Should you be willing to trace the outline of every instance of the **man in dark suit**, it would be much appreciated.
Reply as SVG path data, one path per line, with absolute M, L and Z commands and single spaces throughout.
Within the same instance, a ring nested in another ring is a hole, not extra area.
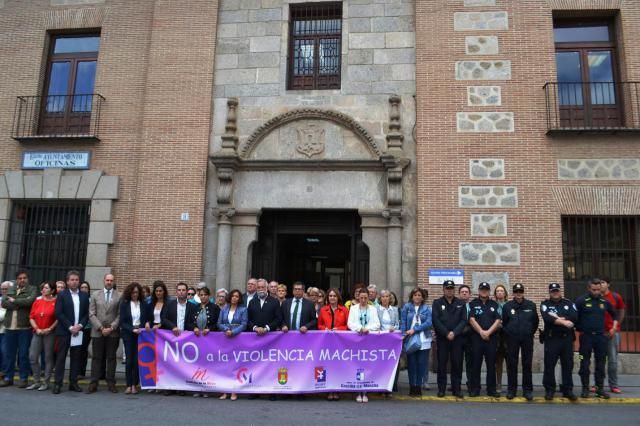
M 188 287 L 186 283 L 181 282 L 176 285 L 176 299 L 169 301 L 167 305 L 167 308 L 162 310 L 161 319 L 161 329 L 171 330 L 175 336 L 179 336 L 181 332 L 185 330 L 186 318 L 193 316 L 195 313 L 196 305 L 188 302 L 187 297 Z
M 248 330 L 253 330 L 259 337 L 268 333 L 268 332 L 277 330 L 282 323 L 282 316 L 280 304 L 278 300 L 268 295 L 267 288 L 267 281 L 263 279 L 259 279 L 256 288 L 257 297 L 254 297 L 249 304 L 248 309 Z M 251 394 L 248 399 L 257 399 L 259 395 Z M 270 395 L 269 400 L 276 400 L 276 395 Z
M 298 281 L 293 284 L 293 298 L 287 299 L 281 306 L 283 321 L 281 329 L 284 333 L 290 330 L 296 330 L 305 333 L 309 330 L 317 329 L 317 319 L 314 304 L 309 300 L 304 298 L 305 286 L 302 282 Z
M 258 280 L 256 278 L 250 277 L 247 282 L 246 285 L 246 292 L 242 295 L 243 299 L 242 300 L 245 306 L 248 307 L 249 304 L 252 299 L 256 297 L 256 292 L 257 284 Z
M 54 394 L 60 393 L 64 376 L 66 355 L 70 351 L 69 391 L 83 392 L 78 385 L 77 380 L 81 360 L 82 340 L 83 330 L 89 320 L 89 296 L 85 293 L 79 291 L 80 275 L 78 271 L 68 271 L 66 278 L 67 288 L 57 296 L 55 308 L 56 317 L 58 322 L 55 333 L 58 340 L 58 350 L 56 358 Z

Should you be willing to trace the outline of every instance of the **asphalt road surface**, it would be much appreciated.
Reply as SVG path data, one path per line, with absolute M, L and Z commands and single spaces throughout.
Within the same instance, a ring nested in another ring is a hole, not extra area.
M 88 395 L 65 391 L 57 396 L 47 392 L 27 391 L 13 387 L 0 389 L 0 425 L 121 425 L 125 426 L 164 425 L 181 426 L 203 424 L 216 425 L 323 425 L 358 425 L 362 426 L 385 425 L 470 425 L 562 426 L 575 425 L 640 425 L 640 404 L 532 404 L 498 403 L 444 402 L 371 399 L 368 404 L 359 404 L 344 395 L 340 402 L 330 402 L 315 396 L 304 401 L 292 400 L 269 401 L 263 398 L 253 401 L 242 398 L 236 401 L 220 401 L 215 398 L 195 398 L 191 396 L 167 396 L 143 393 L 133 396 L 109 393 L 103 388 L 96 394 Z

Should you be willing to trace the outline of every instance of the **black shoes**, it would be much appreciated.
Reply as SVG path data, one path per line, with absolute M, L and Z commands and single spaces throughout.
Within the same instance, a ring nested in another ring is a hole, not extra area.
M 572 391 L 568 391 L 568 392 L 563 393 L 563 397 L 567 398 L 568 399 L 573 402 L 577 401 L 578 398 L 577 397 Z
M 597 388 L 595 393 L 596 397 L 603 399 L 610 399 L 610 395 L 606 392 L 605 392 L 603 387 L 601 386 Z
M 69 391 L 80 392 L 82 392 L 82 390 L 78 384 L 76 383 L 72 383 L 74 384 L 69 384 Z
M 490 397 L 496 398 L 500 398 L 501 397 L 500 393 L 496 392 L 489 392 L 486 394 Z
M 441 390 L 440 389 L 437 393 L 437 397 L 439 398 L 443 398 L 445 396 L 445 392 Z
M 509 401 L 510 400 L 514 399 L 515 395 L 515 392 L 511 391 L 508 391 L 506 397 Z
M 590 392 L 588 387 L 583 387 L 582 390 L 581 394 L 581 398 L 589 398 L 590 396 Z
M 533 396 L 531 391 L 528 391 L 523 393 L 524 398 L 529 402 L 533 401 Z
M 60 394 L 61 390 L 61 385 L 57 384 L 54 384 L 53 388 L 52 393 L 58 395 L 56 394 Z
M 549 390 L 548 389 L 545 393 L 544 399 L 547 401 L 549 401 L 553 400 L 554 396 L 554 392 Z

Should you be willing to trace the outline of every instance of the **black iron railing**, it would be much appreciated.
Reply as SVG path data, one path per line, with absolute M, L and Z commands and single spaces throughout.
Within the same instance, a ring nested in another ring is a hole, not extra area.
M 548 82 L 543 87 L 545 91 L 548 133 L 577 132 L 619 132 L 640 131 L 640 83 L 636 82 Z
M 24 141 L 50 139 L 72 139 L 99 140 L 99 131 L 102 106 L 105 101 L 104 97 L 98 94 L 78 94 L 76 95 L 17 96 L 13 125 L 12 137 L 17 140 Z

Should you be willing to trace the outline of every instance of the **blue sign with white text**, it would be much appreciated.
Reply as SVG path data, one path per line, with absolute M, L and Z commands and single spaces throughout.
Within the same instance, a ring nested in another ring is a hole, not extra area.
M 447 280 L 452 280 L 455 284 L 460 285 L 464 283 L 464 269 L 429 269 L 429 284 L 441 284 Z

